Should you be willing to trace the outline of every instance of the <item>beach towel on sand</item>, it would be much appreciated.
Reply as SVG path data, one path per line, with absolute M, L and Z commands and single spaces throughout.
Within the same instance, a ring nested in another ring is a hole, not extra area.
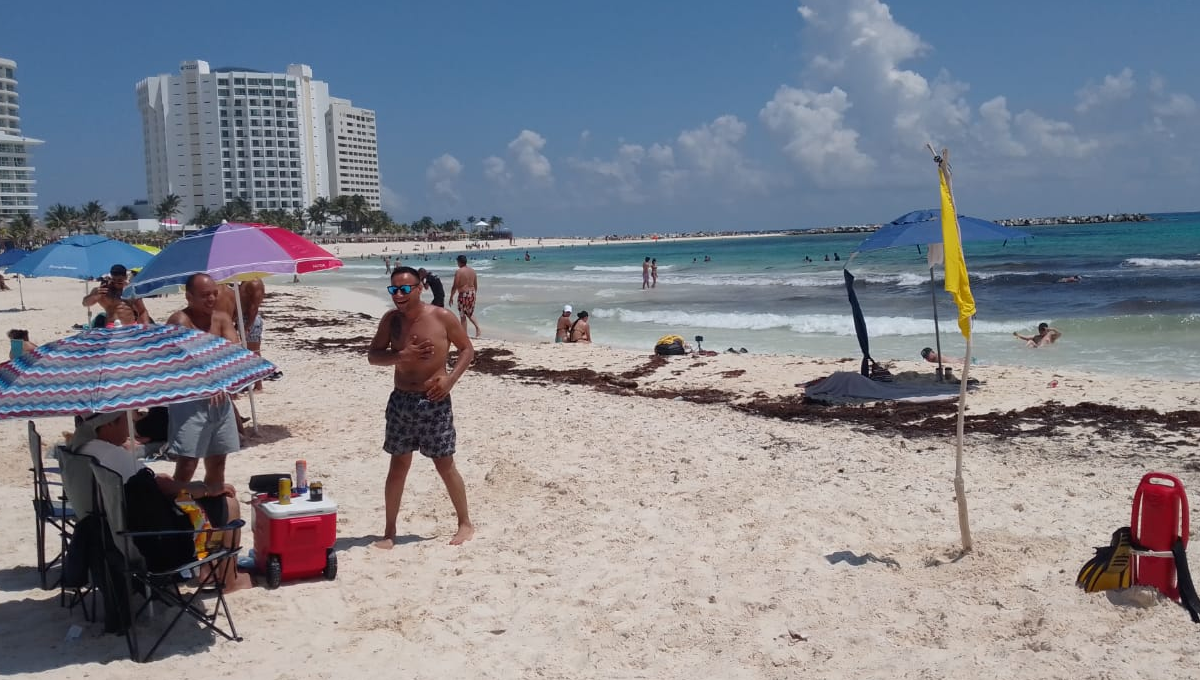
M 834 373 L 805 387 L 805 396 L 816 401 L 841 402 L 861 400 L 890 400 L 910 402 L 927 402 L 948 400 L 957 398 L 960 385 L 953 383 L 941 383 L 922 381 L 908 381 L 882 382 L 873 380 L 858 373 L 841 371 Z

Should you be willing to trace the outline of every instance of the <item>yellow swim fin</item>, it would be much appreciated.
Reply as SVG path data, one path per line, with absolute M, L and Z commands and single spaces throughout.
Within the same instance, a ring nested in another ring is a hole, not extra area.
M 1131 584 L 1132 569 L 1131 550 L 1131 535 L 1129 527 L 1123 527 L 1113 532 L 1111 545 L 1096 548 L 1094 557 L 1083 566 L 1076 579 L 1077 584 L 1087 592 L 1096 592 L 1104 590 L 1128 588 Z

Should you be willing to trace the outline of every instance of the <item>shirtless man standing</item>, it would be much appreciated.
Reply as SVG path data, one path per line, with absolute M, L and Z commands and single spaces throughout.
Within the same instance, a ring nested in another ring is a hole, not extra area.
M 455 274 L 449 298 L 454 299 L 456 291 L 461 323 L 465 333 L 468 320 L 475 326 L 475 338 L 480 337 L 480 327 L 473 317 L 475 309 L 478 285 L 476 271 L 467 265 L 467 259 L 465 255 L 458 255 L 457 260 L 458 268 Z
M 368 351 L 368 363 L 377 366 L 394 366 L 394 389 L 387 404 L 384 449 L 391 457 L 385 488 L 385 527 L 382 540 L 376 543 L 377 547 L 389 549 L 394 545 L 397 518 L 406 479 L 415 449 L 432 460 L 445 485 L 457 515 L 458 529 L 449 543 L 456 546 L 474 537 L 474 528 L 469 517 L 464 483 L 455 465 L 456 439 L 450 392 L 474 358 L 474 351 L 465 328 L 450 311 L 422 302 L 418 272 L 410 267 L 399 267 L 393 271 L 388 291 L 396 308 L 384 313 Z M 451 343 L 459 350 L 453 371 L 447 373 L 446 367 Z
M 107 283 L 95 288 L 83 298 L 82 303 L 86 308 L 97 303 L 104 309 L 108 324 L 119 320 L 123 325 L 142 324 L 150 324 L 150 318 L 143 302 L 139 299 L 126 300 L 121 297 L 128 280 L 128 273 L 126 267 L 120 264 L 114 264 L 110 269 L 110 276 Z
M 223 393 L 211 398 L 169 405 L 168 452 L 176 457 L 175 481 L 185 483 L 191 480 L 201 458 L 205 461 L 205 484 L 215 488 L 222 488 L 227 454 L 239 451 L 240 446 L 235 413 L 230 398 Z M 233 319 L 226 312 L 216 309 L 221 287 L 205 273 L 190 276 L 185 285 L 185 294 L 188 306 L 170 315 L 167 323 L 200 330 L 222 337 L 233 343 L 239 342 Z
M 239 284 L 243 326 L 246 330 L 246 348 L 257 355 L 261 355 L 261 345 L 263 330 L 263 321 L 260 310 L 265 294 L 265 285 L 262 279 L 254 279 Z M 254 390 L 262 391 L 262 380 L 255 383 Z

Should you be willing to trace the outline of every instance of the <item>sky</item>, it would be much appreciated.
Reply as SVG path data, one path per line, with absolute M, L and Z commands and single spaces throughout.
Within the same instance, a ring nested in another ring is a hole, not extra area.
M 1195 78 L 1194 31 L 1200 24 L 1200 3 L 1184 0 L 977 0 L 804 0 L 570 0 L 327 3 L 301 0 L 280 3 L 67 2 L 17 2 L 6 8 L 0 56 L 16 60 L 23 135 L 45 140 L 34 157 L 40 208 L 99 200 L 111 210 L 146 196 L 141 125 L 134 88 L 143 77 L 176 72 L 185 59 L 282 73 L 290 63 L 307 63 L 335 96 L 376 111 L 384 208 L 396 222 L 497 215 L 521 236 L 791 229 L 881 222 L 937 203 L 937 174 L 925 144 L 949 148 L 958 212 L 987 218 L 1196 210 L 1200 201 L 1200 79 Z

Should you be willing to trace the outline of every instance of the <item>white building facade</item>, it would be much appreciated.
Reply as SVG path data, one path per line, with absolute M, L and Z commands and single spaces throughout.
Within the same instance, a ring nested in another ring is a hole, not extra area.
M 331 187 L 331 196 L 350 195 L 362 195 L 372 210 L 381 209 L 376 119 L 374 111 L 353 106 L 349 100 L 333 98 L 330 103 L 325 123 L 328 147 L 329 175 L 332 180 Z
M 38 211 L 36 185 L 32 160 L 32 148 L 43 143 L 41 140 L 25 137 L 21 132 L 16 76 L 16 61 L 0 58 L 0 222 L 4 222 L 20 214 L 36 215 Z
M 188 223 L 202 206 L 215 211 L 239 196 L 256 210 L 304 210 L 318 197 L 332 197 L 336 181 L 330 177 L 329 146 L 326 137 L 326 119 L 330 104 L 327 83 L 313 79 L 310 66 L 290 65 L 285 73 L 268 73 L 240 68 L 211 69 L 206 61 L 184 61 L 178 75 L 161 75 L 139 81 L 136 90 L 143 123 L 148 198 L 155 206 L 171 193 L 180 196 L 179 221 Z

